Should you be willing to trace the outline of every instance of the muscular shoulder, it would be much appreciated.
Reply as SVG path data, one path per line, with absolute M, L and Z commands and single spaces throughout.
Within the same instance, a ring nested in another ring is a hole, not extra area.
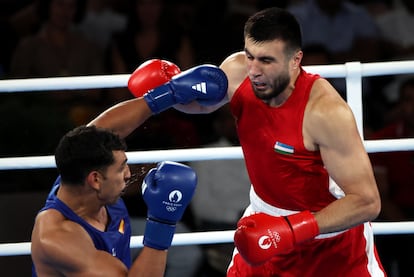
M 38 214 L 36 218 L 32 234 L 32 242 L 34 250 L 40 250 L 38 254 L 47 256 L 53 254 L 55 250 L 56 250 L 66 243 L 75 238 L 81 239 L 87 235 L 86 231 L 81 226 L 74 222 L 66 219 L 59 211 L 53 209 L 49 209 Z M 48 252 L 53 249 L 52 253 Z M 72 240 L 72 242 L 76 242 L 76 240 Z
M 42 227 L 39 231 L 43 232 L 56 231 L 64 231 L 75 232 L 80 230 L 78 229 L 83 229 L 81 226 L 63 216 L 58 210 L 53 209 L 49 209 L 39 213 L 36 218 L 35 223 L 35 227 Z
M 77 253 L 90 247 L 94 247 L 93 243 L 83 228 L 74 222 L 68 220 L 59 212 L 53 209 L 49 209 L 38 214 L 36 218 L 32 234 L 32 247 L 31 245 L 32 257 L 38 270 L 45 271 L 53 271 L 60 267 L 64 267 L 65 264 L 76 263 L 75 261 L 76 257 L 82 257 L 81 253 Z M 47 266 L 54 263 L 54 267 Z
M 312 110 L 316 114 L 321 113 L 325 114 L 327 112 L 334 112 L 338 111 L 338 108 L 349 109 L 348 105 L 331 84 L 324 78 L 320 78 L 315 81 L 312 87 L 308 105 Z
M 356 132 L 356 127 L 354 117 L 352 111 L 345 101 L 326 79 L 321 78 L 315 81 L 312 88 L 308 104 L 306 108 L 304 122 L 304 131 L 308 138 L 308 142 L 312 141 L 312 144 L 319 145 L 323 144 L 328 139 L 336 137 L 342 133 L 340 132 Z
M 127 269 L 123 263 L 108 253 L 104 251 L 97 250 L 91 238 L 85 229 L 75 222 L 68 220 L 56 210 L 51 209 L 42 212 L 37 216 L 32 234 L 32 258 L 35 264 L 36 269 L 41 275 L 50 276 L 58 276 L 74 274 L 77 276 L 86 276 L 90 277 L 95 276 L 126 276 Z
M 245 53 L 241 51 L 233 54 L 226 58 L 220 66 L 221 69 L 226 73 L 229 83 L 228 95 L 230 100 L 233 95 L 235 91 L 240 85 L 247 76 L 247 71 L 245 61 Z
M 60 231 L 65 221 L 67 221 L 63 215 L 58 211 L 54 209 L 49 209 L 39 213 L 36 217 L 35 222 L 33 233 L 33 238 L 31 239 L 38 239 L 38 237 L 41 241 L 43 235 L 49 235 L 49 233 L 53 234 Z

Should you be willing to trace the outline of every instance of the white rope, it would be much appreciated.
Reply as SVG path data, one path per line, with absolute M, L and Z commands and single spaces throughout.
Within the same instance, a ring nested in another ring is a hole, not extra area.
M 130 74 L 119 74 L 115 75 L 96 75 L 88 76 L 66 77 L 33 78 L 31 79 L 18 79 L 0 80 L 0 92 L 10 93 L 11 92 L 38 91 L 56 91 L 80 89 L 107 88 L 122 87 L 126 87 Z M 392 62 L 361 63 L 361 73 L 363 77 L 383 75 L 408 74 L 414 72 L 414 61 L 396 61 Z M 347 68 L 347 64 L 340 64 L 336 65 L 325 65 L 305 66 L 304 69 L 309 72 L 315 73 L 327 78 L 339 78 L 346 77 L 351 73 Z
M 0 80 L 0 92 L 14 92 L 37 91 L 50 91 L 54 90 L 59 91 L 67 90 L 84 89 L 107 88 L 122 87 L 126 87 L 130 74 L 119 74 L 117 75 L 95 75 L 89 76 L 67 77 L 42 78 L 20 79 Z
M 142 151 L 135 151 L 127 152 L 128 161 L 130 164 L 151 163 L 167 160 L 181 162 L 190 161 L 219 160 L 242 159 L 243 155 L 241 147 L 212 147 L 210 148 L 202 148 L 182 149 L 164 150 Z M 0 158 L 0 170 L 25 169 L 56 168 L 53 154 L 47 156 L 18 157 Z M 368 140 L 364 142 L 367 152 L 371 153 L 376 152 L 407 151 L 414 151 L 414 139 L 388 139 L 386 140 Z
M 362 77 L 367 77 L 374 76 L 406 74 L 414 73 L 414 61 L 393 61 L 391 62 L 383 62 L 365 63 L 361 63 L 361 73 Z M 326 65 L 304 66 L 304 69 L 309 72 L 315 73 L 327 78 L 340 78 L 347 77 L 349 72 L 347 68 L 346 64 L 340 64 L 336 65 Z
M 172 243 L 172 246 L 194 245 L 228 243 L 233 243 L 234 230 L 227 230 L 225 231 L 202 232 L 182 233 L 175 233 Z M 374 222 L 372 223 L 374 234 L 377 235 L 402 234 L 414 234 L 414 222 Z M 31 242 L 20 242 L 18 243 L 4 243 L 0 244 L 0 256 L 11 256 L 30 255 L 31 251 Z M 131 248 L 140 248 L 144 245 L 142 244 L 143 236 L 132 236 L 130 243 Z

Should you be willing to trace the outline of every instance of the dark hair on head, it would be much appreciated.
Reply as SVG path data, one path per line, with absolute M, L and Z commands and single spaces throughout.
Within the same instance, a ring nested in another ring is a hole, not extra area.
M 259 11 L 250 17 L 245 24 L 244 31 L 244 37 L 251 39 L 255 42 L 266 42 L 276 40 L 280 40 L 286 42 L 286 49 L 287 53 L 291 53 L 302 48 L 302 39 L 300 25 L 294 16 L 286 10 L 276 7 L 272 7 Z
M 114 162 L 113 151 L 126 151 L 127 147 L 125 141 L 111 131 L 93 126 L 80 126 L 70 131 L 62 137 L 55 151 L 55 161 L 60 175 L 63 182 L 68 184 L 77 185 L 83 184 L 84 180 L 89 173 L 94 170 L 104 170 Z

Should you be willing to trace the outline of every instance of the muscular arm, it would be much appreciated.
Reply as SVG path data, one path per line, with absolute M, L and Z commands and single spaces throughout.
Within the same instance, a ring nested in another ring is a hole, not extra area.
M 345 197 L 335 201 L 317 213 L 315 215 L 321 233 L 327 233 L 346 229 L 367 221 L 373 220 L 378 216 L 380 209 L 380 199 L 371 164 L 357 129 L 353 115 L 350 109 L 325 79 L 315 82 L 309 104 L 306 110 L 305 123 L 305 133 L 319 150 L 329 174 L 338 185 L 345 192 Z
M 89 125 L 95 125 L 99 127 L 110 129 L 112 130 L 123 138 L 127 136 L 131 133 L 153 114 L 152 113 L 148 106 L 142 97 L 122 102 L 106 110 L 88 124 Z
M 39 214 L 36 220 L 32 235 L 32 257 L 39 277 L 42 276 L 73 276 L 77 277 L 112 276 L 163 276 L 167 257 L 167 252 L 144 247 L 141 256 L 137 258 L 129 271 L 121 261 L 104 251 L 97 250 L 86 231 L 79 225 L 73 222 L 67 220 L 58 212 L 54 210 L 49 210 Z

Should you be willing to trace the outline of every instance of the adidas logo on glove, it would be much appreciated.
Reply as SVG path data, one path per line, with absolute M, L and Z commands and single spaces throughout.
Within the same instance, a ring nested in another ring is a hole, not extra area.
M 207 90 L 206 92 L 206 83 L 204 82 L 200 82 L 202 83 L 199 83 L 195 85 L 191 86 L 193 87 L 191 88 L 195 90 L 203 93 L 206 94 Z

